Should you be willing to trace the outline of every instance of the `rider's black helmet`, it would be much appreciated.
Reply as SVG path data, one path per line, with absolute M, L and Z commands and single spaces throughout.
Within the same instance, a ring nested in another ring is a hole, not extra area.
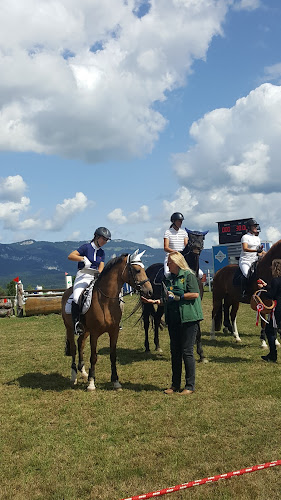
M 109 230 L 107 228 L 103 227 L 98 227 L 95 231 L 94 236 L 101 236 L 107 239 L 107 240 L 111 240 L 111 234 Z
M 183 221 L 184 219 L 184 218 L 183 214 L 179 212 L 176 212 L 172 214 L 170 219 L 173 224 L 176 220 L 180 220 Z
M 249 229 L 253 226 L 257 226 L 256 227 L 259 232 L 261 230 L 260 227 L 259 223 L 254 219 L 253 220 L 252 218 L 248 220 L 246 224 L 247 229 Z

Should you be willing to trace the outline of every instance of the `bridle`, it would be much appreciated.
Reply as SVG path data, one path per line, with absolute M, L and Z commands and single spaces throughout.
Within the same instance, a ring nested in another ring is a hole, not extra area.
M 133 265 L 139 265 L 139 262 L 129 262 L 131 261 L 127 262 L 125 267 L 122 273 L 122 276 L 127 267 L 128 266 L 129 277 L 130 275 L 134 283 L 134 287 L 136 291 L 140 292 L 143 285 L 144 284 L 150 280 L 148 278 L 144 280 L 140 281 L 137 281 L 133 272 Z
M 141 292 L 141 288 L 145 283 L 149 281 L 148 277 L 146 280 L 138 281 L 135 279 L 135 275 L 133 271 L 133 265 L 138 265 L 142 264 L 138 261 L 139 262 L 130 262 L 130 260 L 128 260 L 121 274 L 122 277 L 128 266 L 128 272 L 130 277 L 131 277 L 134 284 L 134 287 L 133 287 L 136 291 L 140 293 Z M 115 297 L 110 297 L 105 294 L 98 286 L 97 289 L 103 296 L 112 300 L 117 300 L 122 301 L 122 300 L 119 296 Z M 130 294 L 132 292 L 127 292 L 123 294 L 123 297 Z

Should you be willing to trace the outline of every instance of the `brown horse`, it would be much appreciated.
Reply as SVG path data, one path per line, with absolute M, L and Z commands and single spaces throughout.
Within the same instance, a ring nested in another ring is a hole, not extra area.
M 236 318 L 239 307 L 239 303 L 242 302 L 241 291 L 241 286 L 233 286 L 233 279 L 238 267 L 237 265 L 228 265 L 216 272 L 213 281 L 213 298 L 212 325 L 210 334 L 211 339 L 215 339 L 215 331 L 221 330 L 222 318 L 222 311 L 224 311 L 224 332 L 228 331 L 233 334 L 237 342 L 241 342 L 236 323 Z M 281 258 L 281 239 L 272 246 L 264 256 L 259 260 L 252 280 L 249 284 L 248 295 L 248 300 L 242 301 L 250 304 L 251 297 L 258 288 L 257 283 L 257 279 L 262 278 L 265 282 L 270 283 L 272 278 L 271 269 L 272 261 L 277 258 Z
M 116 365 L 116 348 L 119 331 L 119 326 L 122 314 L 120 306 L 119 294 L 122 287 L 125 282 L 138 292 L 147 297 L 152 296 L 152 288 L 142 263 L 140 259 L 143 253 L 138 254 L 138 250 L 131 255 L 124 254 L 109 261 L 97 280 L 94 287 L 91 305 L 88 311 L 84 316 L 85 333 L 78 338 L 78 349 L 79 359 L 78 368 L 81 373 L 83 378 L 88 378 L 89 384 L 87 388 L 90 391 L 95 390 L 95 366 L 97 359 L 97 340 L 103 333 L 108 332 L 110 340 L 111 380 L 115 389 L 121 389 L 121 385 L 118 380 Z M 71 315 L 65 313 L 65 305 L 72 292 L 72 287 L 64 292 L 62 299 L 62 315 L 66 330 L 66 344 L 69 348 L 67 354 L 72 356 L 71 379 L 74 385 L 77 384 L 76 349 L 72 319 Z M 90 334 L 91 353 L 89 374 L 88 377 L 84 366 L 83 355 L 85 342 Z

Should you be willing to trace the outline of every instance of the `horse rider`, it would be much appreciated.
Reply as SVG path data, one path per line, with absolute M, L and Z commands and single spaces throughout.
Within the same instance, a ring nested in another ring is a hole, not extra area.
M 164 234 L 164 250 L 166 254 L 164 262 L 164 274 L 167 279 L 170 275 L 170 273 L 167 262 L 168 262 L 168 257 L 171 252 L 178 251 L 182 251 L 186 246 L 188 242 L 188 235 L 186 231 L 181 228 L 184 218 L 183 214 L 179 212 L 176 212 L 171 215 L 170 220 L 172 224 L 170 225 L 169 229 L 166 230 Z
M 242 273 L 242 280 L 241 284 L 242 294 L 242 298 L 246 298 L 246 290 L 249 276 L 249 272 L 252 265 L 257 261 L 259 257 L 263 257 L 266 253 L 263 249 L 263 245 L 261 245 L 261 241 L 259 237 L 260 226 L 256 220 L 251 218 L 246 222 L 247 233 L 242 236 L 241 241 L 242 246 L 239 261 L 239 266 Z
M 83 327 L 80 321 L 80 307 L 79 300 L 82 293 L 94 278 L 95 273 L 91 270 L 96 270 L 96 279 L 102 271 L 104 267 L 105 253 L 102 248 L 111 238 L 111 233 L 106 227 L 98 227 L 95 231 L 93 239 L 88 243 L 84 244 L 69 254 L 68 259 L 74 261 L 78 262 L 78 269 L 73 287 L 72 316 L 75 335 L 80 335 L 84 332 Z

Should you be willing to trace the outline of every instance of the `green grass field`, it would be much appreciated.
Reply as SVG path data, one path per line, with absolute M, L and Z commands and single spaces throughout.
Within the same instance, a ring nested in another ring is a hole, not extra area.
M 211 294 L 206 292 L 203 301 L 205 320 L 202 325 L 204 351 L 210 363 L 196 365 L 196 393 L 188 397 L 163 395 L 163 389 L 170 386 L 171 378 L 168 332 L 165 328 L 160 335 L 163 354 L 144 354 L 144 336 L 141 324 L 135 325 L 138 313 L 123 324 L 118 343 L 118 374 L 124 390 L 116 393 L 111 389 L 110 376 L 109 344 L 107 333 L 101 337 L 98 346 L 98 361 L 96 369 L 96 392 L 88 393 L 82 380 L 75 389 L 71 389 L 69 380 L 71 359 L 64 356 L 64 328 L 60 316 L 54 315 L 23 318 L 0 319 L 1 383 L 1 465 L 0 498 L 18 500 L 116 500 L 143 493 L 281 458 L 280 433 L 281 410 L 280 363 L 276 365 L 262 362 L 260 356 L 264 353 L 259 346 L 259 329 L 255 325 L 255 313 L 246 305 L 242 305 L 238 317 L 238 328 L 243 344 L 235 344 L 233 338 L 219 333 L 215 342 L 209 339 L 211 308 Z M 281 500 L 281 466 L 167 495 L 162 498 L 226 500 L 234 499 Z M 125 318 L 135 304 L 136 297 L 126 298 Z M 85 361 L 88 370 L 89 346 L 87 342 Z

